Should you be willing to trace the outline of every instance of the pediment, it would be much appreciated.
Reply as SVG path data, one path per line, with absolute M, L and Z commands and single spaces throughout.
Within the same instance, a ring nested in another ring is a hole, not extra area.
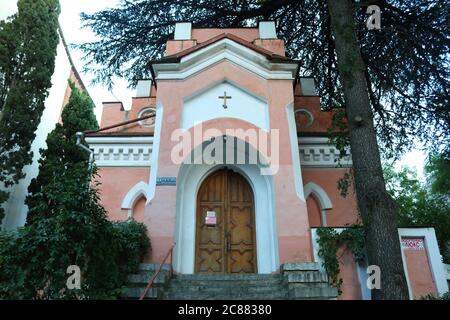
M 277 61 L 269 58 L 263 54 L 245 46 L 229 38 L 224 38 L 220 40 L 184 56 L 180 58 L 168 59 L 153 63 L 152 66 L 157 80 L 170 79 L 183 79 L 196 74 L 222 61 L 228 61 L 249 71 L 265 79 L 293 80 L 296 74 L 298 63 L 289 59 Z

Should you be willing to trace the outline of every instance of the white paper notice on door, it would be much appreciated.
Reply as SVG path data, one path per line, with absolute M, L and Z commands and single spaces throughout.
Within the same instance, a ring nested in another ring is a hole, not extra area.
M 209 226 L 215 226 L 217 224 L 217 220 L 216 213 L 215 211 L 207 211 L 205 219 L 205 224 Z

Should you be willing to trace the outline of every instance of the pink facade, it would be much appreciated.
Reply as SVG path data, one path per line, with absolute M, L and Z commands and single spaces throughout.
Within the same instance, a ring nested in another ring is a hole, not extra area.
M 224 165 L 208 166 L 186 163 L 190 155 L 184 154 L 181 163 L 175 162 L 173 152 L 179 142 L 173 139 L 173 133 L 179 130 L 192 137 L 201 125 L 203 132 L 210 130 L 215 138 L 225 135 L 230 139 L 233 135 L 226 134 L 227 129 L 255 130 L 264 139 L 277 142 L 277 149 L 270 143 L 267 152 L 263 152 L 259 141 L 246 141 L 249 149 L 254 148 L 269 163 L 267 155 L 278 152 L 276 171 L 270 176 L 252 176 L 250 165 L 230 165 L 249 181 L 255 195 L 255 207 L 258 261 L 258 272 L 265 273 L 277 272 L 282 263 L 315 261 L 311 232 L 311 227 L 342 227 L 360 223 L 353 189 L 344 199 L 335 185 L 351 167 L 351 156 L 343 160 L 341 168 L 335 162 L 337 150 L 328 143 L 326 131 L 330 124 L 332 113 L 320 111 L 320 97 L 309 92 L 308 84 L 297 80 L 296 74 L 298 62 L 285 57 L 283 40 L 260 36 L 258 28 L 236 29 L 192 29 L 188 38 L 170 40 L 167 45 L 165 58 L 150 65 L 156 81 L 147 82 L 147 90 L 134 96 L 131 110 L 125 111 L 120 103 L 105 103 L 101 126 L 106 127 L 139 117 L 147 109 L 155 110 L 156 118 L 149 123 L 137 122 L 88 137 L 88 141 L 94 149 L 101 183 L 101 200 L 111 220 L 125 220 L 131 217 L 147 226 L 152 245 L 147 261 L 159 263 L 176 240 L 175 271 L 182 273 L 193 273 L 195 258 L 193 254 L 195 246 L 195 209 L 196 194 L 203 180 L 214 170 L 220 169 Z M 342 299 L 362 299 L 362 294 L 355 261 L 349 252 L 341 252 L 341 275 L 344 280 Z M 414 292 L 422 293 L 428 290 L 429 277 L 425 276 L 414 283 Z M 421 255 L 408 253 L 406 258 L 412 269 L 425 258 Z M 209 138 L 191 144 L 189 152 L 202 147 Z M 166 185 L 157 182 L 162 178 L 170 178 L 177 183 Z M 225 102 L 217 97 L 224 95 L 223 89 L 233 96 Z
M 402 243 L 403 251 L 405 256 L 407 273 L 410 280 L 411 287 L 415 300 L 425 296 L 430 295 L 437 296 L 437 290 L 434 281 L 427 252 L 423 238 L 402 238 Z

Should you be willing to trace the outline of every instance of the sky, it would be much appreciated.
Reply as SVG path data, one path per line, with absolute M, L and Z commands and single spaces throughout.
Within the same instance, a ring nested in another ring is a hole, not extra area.
M 82 29 L 79 16 L 81 12 L 92 13 L 117 5 L 120 0 L 60 0 L 61 8 L 60 23 L 67 42 L 69 44 L 78 44 L 95 40 L 95 34 L 88 29 Z M 131 98 L 134 94 L 134 90 L 128 88 L 126 80 L 120 79 L 114 79 L 115 85 L 111 93 L 101 85 L 93 86 L 89 83 L 93 75 L 85 74 L 81 74 L 83 81 L 88 88 L 89 93 L 94 101 L 96 108 L 96 114 L 100 118 L 102 110 L 102 102 L 109 101 L 122 101 L 126 109 L 131 108 Z M 395 165 L 397 169 L 404 165 L 415 168 L 418 172 L 419 177 L 423 177 L 423 164 L 426 156 L 425 153 L 419 150 L 414 150 L 408 153 Z M 84 65 L 82 58 L 83 54 L 79 50 L 71 49 L 71 53 L 75 66 L 80 73 Z M 16 6 L 16 0 L 0 0 L 0 19 L 4 18 L 2 13 L 10 11 Z
M 96 39 L 95 35 L 89 28 L 81 28 L 81 22 L 79 16 L 81 12 L 92 13 L 112 7 L 119 3 L 119 0 L 65 0 L 60 0 L 61 8 L 60 23 L 65 37 L 68 44 L 80 44 L 86 42 L 92 41 Z M 89 84 L 93 76 L 87 74 L 82 74 L 83 82 L 88 86 L 88 90 L 97 107 L 97 114 L 100 115 L 102 102 L 109 102 L 119 100 L 123 102 L 125 108 L 128 109 L 131 107 L 131 97 L 133 96 L 134 90 L 128 88 L 126 80 L 116 78 L 114 81 L 115 85 L 111 93 L 101 85 L 93 86 Z M 82 59 L 83 54 L 80 50 L 70 49 L 75 66 L 80 73 L 84 67 L 84 63 Z

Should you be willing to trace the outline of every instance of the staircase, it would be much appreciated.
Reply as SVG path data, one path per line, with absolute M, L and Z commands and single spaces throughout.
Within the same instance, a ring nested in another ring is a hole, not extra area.
M 249 274 L 240 274 L 236 275 L 180 275 L 176 276 L 170 281 L 169 285 L 163 295 L 163 299 L 170 300 L 281 300 L 288 299 L 288 285 L 280 274 L 271 275 Z
M 322 271 L 317 263 L 289 263 L 281 266 L 281 274 L 245 274 L 223 275 L 171 275 L 169 265 L 165 265 L 157 276 L 153 285 L 146 295 L 145 299 L 180 300 L 268 300 L 307 299 L 312 300 L 337 299 L 337 289 L 329 285 L 327 275 Z M 129 285 L 122 298 L 127 299 L 137 299 L 143 292 L 151 277 L 158 268 L 158 264 L 142 264 L 138 273 L 128 277 Z

